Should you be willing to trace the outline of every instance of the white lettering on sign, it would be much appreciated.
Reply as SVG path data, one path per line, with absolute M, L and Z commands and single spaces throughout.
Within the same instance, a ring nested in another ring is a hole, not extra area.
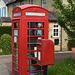
M 41 60 L 41 54 L 42 53 L 38 52 L 38 60 Z
M 30 16 L 45 16 L 45 13 L 41 13 L 33 12 L 26 12 L 25 15 Z
M 17 12 L 19 13 L 14 13 L 14 16 L 21 16 L 21 12 Z

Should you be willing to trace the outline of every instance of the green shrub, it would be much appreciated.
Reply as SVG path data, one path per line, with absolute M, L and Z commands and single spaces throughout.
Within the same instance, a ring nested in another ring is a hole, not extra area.
M 9 34 L 5 34 L 1 36 L 1 44 L 2 52 L 11 52 L 12 48 L 12 38 Z
M 75 47 L 75 40 L 68 40 L 68 48 L 70 51 L 72 47 Z
M 7 34 L 12 35 L 12 30 L 11 32 L 12 29 L 11 28 L 13 27 L 9 26 L 0 26 L 0 38 L 3 34 Z
M 1 39 L 0 41 L 0 49 L 1 47 Z

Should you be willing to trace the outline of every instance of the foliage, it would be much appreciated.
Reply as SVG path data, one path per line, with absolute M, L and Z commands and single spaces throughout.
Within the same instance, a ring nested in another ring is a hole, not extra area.
M 0 55 L 7 55 L 11 54 L 11 52 L 0 52 Z
M 68 48 L 70 51 L 72 47 L 75 47 L 75 40 L 68 40 Z
M 12 37 L 8 34 L 4 34 L 1 36 L 1 40 L 0 44 L 1 46 L 0 47 L 2 48 L 2 52 L 11 52 L 12 48 Z
M 55 65 L 49 66 L 48 75 L 74 75 L 75 73 L 75 60 L 74 60 L 70 58 L 67 58 L 62 61 L 58 63 L 55 63 Z
M 0 41 L 0 49 L 1 47 L 1 39 Z
M 67 5 L 63 4 L 61 0 L 54 0 L 54 4 L 53 5 L 57 10 L 57 17 L 58 23 L 63 29 L 64 27 L 64 29 L 66 32 L 70 40 L 71 39 L 75 39 L 75 0 L 67 0 L 68 4 Z
M 3 34 L 7 34 L 12 35 L 11 26 L 0 26 L 0 38 Z

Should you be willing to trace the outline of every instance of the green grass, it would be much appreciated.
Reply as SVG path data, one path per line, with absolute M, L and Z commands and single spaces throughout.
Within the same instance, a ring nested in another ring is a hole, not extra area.
M 72 58 L 68 58 L 66 59 L 65 59 L 62 61 L 58 63 L 55 63 L 55 65 L 49 66 L 48 73 L 48 75 L 75 75 L 75 60 L 71 59 Z
M 11 54 L 11 52 L 0 52 L 0 55 L 7 55 Z

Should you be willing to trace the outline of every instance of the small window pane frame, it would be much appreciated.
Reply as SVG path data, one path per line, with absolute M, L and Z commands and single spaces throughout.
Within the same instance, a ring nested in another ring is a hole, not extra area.
M 53 37 L 59 37 L 59 26 L 58 24 L 54 24 L 53 27 Z M 54 32 L 57 30 L 58 30 L 58 32 Z M 56 35 L 57 33 L 58 35 Z M 55 34 L 55 35 L 54 36 L 54 34 Z
M 42 7 L 46 8 L 46 0 L 42 0 Z
M 33 4 L 33 0 L 29 0 L 29 4 Z

